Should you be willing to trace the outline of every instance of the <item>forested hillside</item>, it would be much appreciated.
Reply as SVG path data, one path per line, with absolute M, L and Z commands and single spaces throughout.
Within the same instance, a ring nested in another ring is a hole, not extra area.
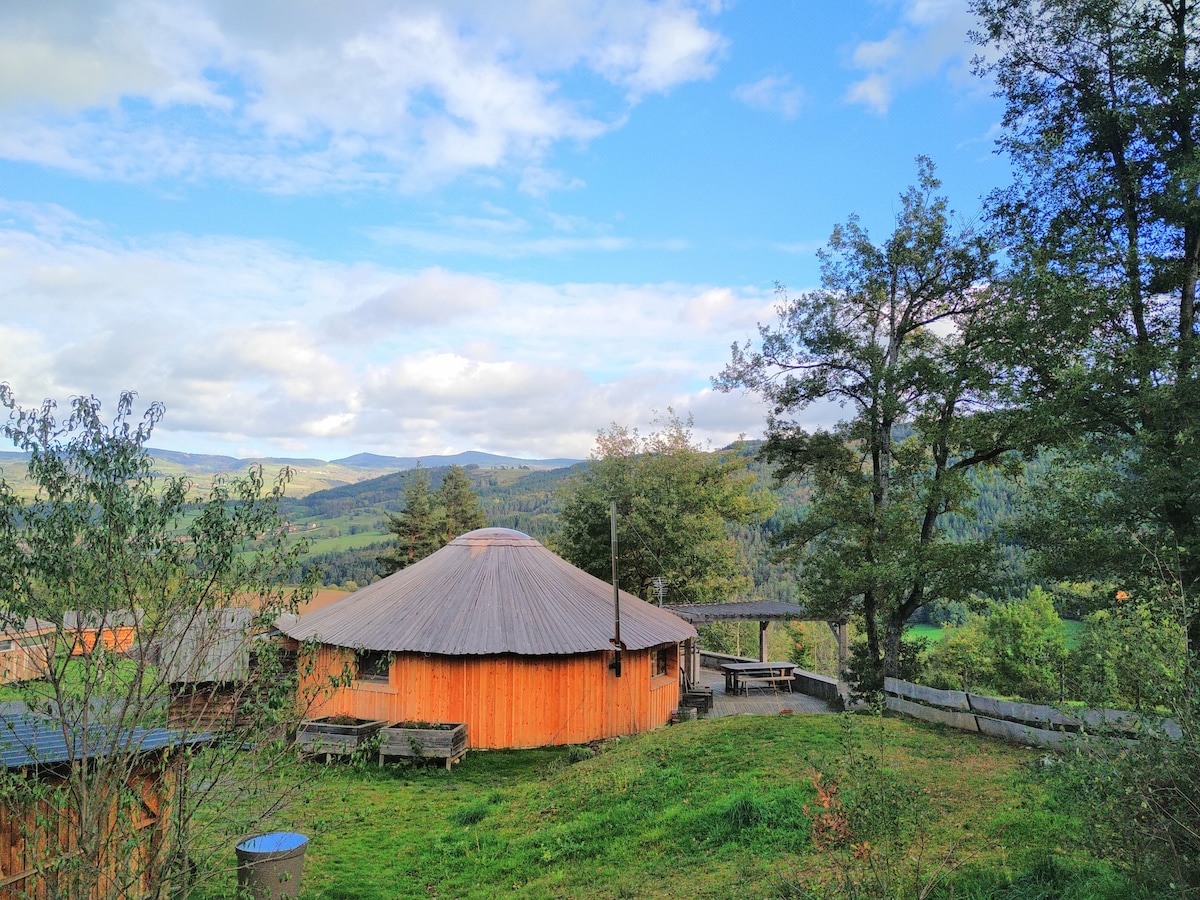
M 305 566 L 320 565 L 324 584 L 362 586 L 380 577 L 374 560 L 387 548 L 386 514 L 401 511 L 405 472 L 395 472 L 370 480 L 326 490 L 285 502 L 282 512 L 294 528 L 314 542 Z M 568 468 L 534 471 L 465 467 L 484 509 L 489 525 L 519 530 L 553 547 L 562 503 L 559 487 L 588 464 L 584 463 Z M 808 495 L 807 485 L 793 481 L 777 486 L 767 464 L 753 457 L 748 466 L 760 485 L 770 488 L 779 503 L 776 513 L 759 526 L 738 526 L 734 530 L 754 583 L 753 597 L 793 602 L 802 599 L 793 570 L 771 560 L 772 541 L 788 522 L 802 515 Z M 973 503 L 974 516 L 948 516 L 945 524 L 951 536 L 969 538 L 996 536 L 1001 563 L 996 596 L 1010 596 L 1021 592 L 1029 585 L 1019 545 L 1005 540 L 997 529 L 1014 513 L 1018 483 L 996 468 L 973 473 L 971 481 L 978 493 Z M 425 469 L 434 491 L 440 486 L 449 466 Z M 744 450 L 749 455 L 756 453 L 759 444 L 751 442 Z M 1037 460 L 1027 466 L 1032 471 L 1044 464 Z

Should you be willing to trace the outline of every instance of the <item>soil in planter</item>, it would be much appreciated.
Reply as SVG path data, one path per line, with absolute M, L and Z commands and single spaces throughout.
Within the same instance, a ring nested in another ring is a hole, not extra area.
M 362 724 L 368 720 L 345 714 L 339 714 L 322 718 L 316 721 L 326 724 L 349 726 Z
M 453 723 L 434 723 L 419 721 L 402 721 L 391 727 L 396 728 L 424 730 L 434 730 L 449 731 L 459 726 Z

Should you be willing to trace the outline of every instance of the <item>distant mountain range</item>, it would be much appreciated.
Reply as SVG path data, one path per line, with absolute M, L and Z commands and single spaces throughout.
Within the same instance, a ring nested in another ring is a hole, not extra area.
M 252 466 L 261 466 L 270 477 L 284 466 L 292 470 L 287 492 L 292 499 L 325 490 L 353 484 L 412 469 L 418 465 L 431 470 L 447 468 L 452 465 L 498 473 L 510 469 L 512 475 L 530 474 L 564 469 L 583 461 L 574 459 L 528 459 L 471 451 L 456 454 L 401 457 L 364 453 L 329 461 L 312 458 L 283 458 L 277 457 L 239 458 L 223 455 L 190 453 L 170 450 L 147 448 L 157 474 L 166 477 L 183 477 L 202 485 L 211 478 L 244 475 Z M 23 496 L 32 496 L 36 488 L 26 478 L 27 453 L 0 450 L 0 476 Z
M 377 469 L 410 469 L 419 464 L 428 467 L 456 465 L 465 466 L 474 464 L 484 468 L 512 468 L 549 469 L 566 468 L 584 460 L 578 459 L 559 458 L 543 459 L 527 459 L 503 456 L 479 451 L 467 451 L 452 455 L 434 455 L 418 457 L 396 457 L 365 453 L 330 461 L 335 464 L 351 467 Z
M 504 456 L 478 451 L 467 451 L 452 455 L 438 455 L 399 457 L 362 453 L 335 460 L 269 457 L 239 458 L 221 455 L 197 454 L 161 449 L 148 448 L 149 455 L 157 461 L 174 463 L 196 473 L 222 473 L 242 470 L 251 465 L 286 466 L 309 468 L 335 465 L 350 468 L 374 470 L 405 470 L 421 465 L 428 468 L 453 465 L 477 465 L 482 468 L 521 468 L 545 470 L 569 467 L 584 460 L 563 458 L 543 459 L 528 459 Z M 0 461 L 24 462 L 29 456 L 21 452 L 0 451 Z

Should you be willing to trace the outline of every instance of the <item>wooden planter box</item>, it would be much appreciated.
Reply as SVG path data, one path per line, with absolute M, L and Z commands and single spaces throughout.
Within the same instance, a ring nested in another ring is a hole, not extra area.
M 444 759 L 447 769 L 464 757 L 467 749 L 467 725 L 448 723 L 401 723 L 380 730 L 381 741 L 379 752 L 379 759 L 381 764 L 386 756 L 434 758 Z
M 374 735 L 387 724 L 385 720 L 372 720 L 358 719 L 348 722 L 346 716 L 328 716 L 304 721 L 298 730 L 296 743 L 301 752 L 316 754 L 349 754 L 360 748 L 363 742 Z

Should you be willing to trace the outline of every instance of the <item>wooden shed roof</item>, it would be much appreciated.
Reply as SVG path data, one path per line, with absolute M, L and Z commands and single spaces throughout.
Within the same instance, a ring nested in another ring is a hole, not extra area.
M 721 621 L 787 621 L 796 620 L 823 621 L 828 617 L 813 617 L 801 606 L 776 601 L 761 600 L 755 601 L 682 605 L 670 605 L 665 607 L 692 624 L 704 624 Z
M 61 724 L 49 718 L 33 714 L 0 717 L 0 759 L 7 768 L 56 764 L 117 753 L 139 753 L 211 741 L 209 733 L 185 734 L 160 727 L 148 728 L 138 726 L 119 730 L 107 725 L 94 723 L 87 726 L 88 740 L 84 741 L 82 727 L 69 727 L 70 743 L 66 738 Z
M 0 636 L 11 638 L 20 636 L 41 634 L 55 630 L 56 626 L 52 623 L 32 616 L 22 619 L 14 617 L 10 614 L 0 613 Z
M 280 629 L 293 638 L 364 650 L 460 655 L 564 655 L 612 649 L 613 626 L 613 586 L 573 566 L 524 533 L 502 528 L 484 528 L 463 535 L 427 558 L 334 603 L 303 616 L 296 622 L 280 622 Z M 695 629 L 674 614 L 621 591 L 621 638 L 627 649 L 636 650 L 695 637 Z

